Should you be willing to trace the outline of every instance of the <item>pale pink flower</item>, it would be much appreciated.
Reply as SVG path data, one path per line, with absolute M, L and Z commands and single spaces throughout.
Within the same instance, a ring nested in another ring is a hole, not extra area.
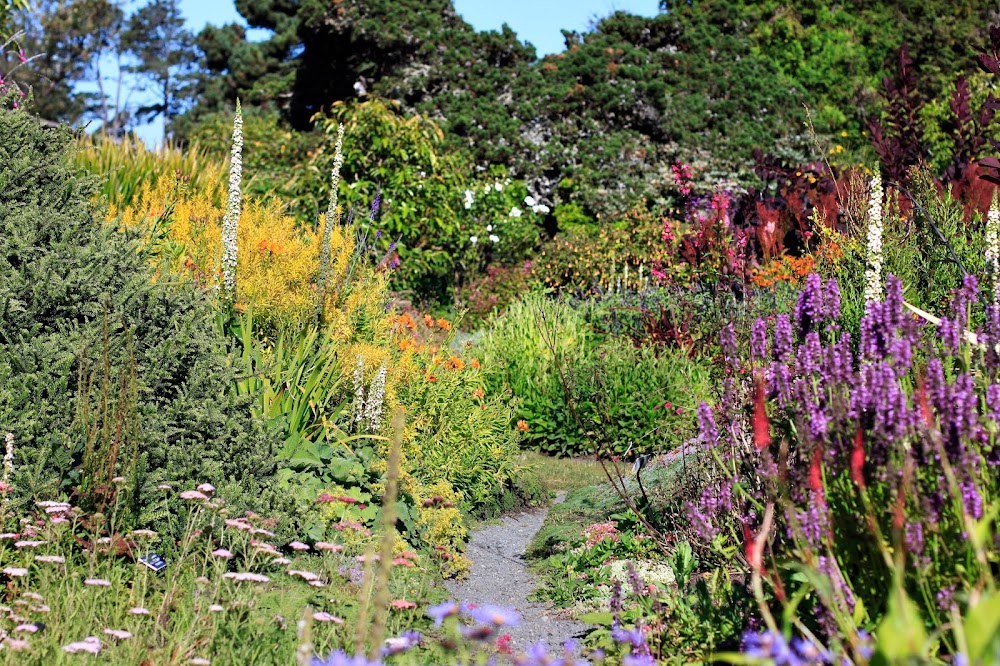
M 314 547 L 318 550 L 324 551 L 339 552 L 344 549 L 343 545 L 326 542 L 317 542 Z
M 261 528 L 254 528 L 249 531 L 253 535 L 258 535 L 262 534 L 269 537 L 273 537 L 276 535 L 272 532 Z
M 47 501 L 39 501 L 35 503 L 35 506 L 46 509 L 55 507 L 59 507 L 70 508 L 70 504 L 65 502 L 57 501 L 45 500 Z
M 69 519 L 64 516 L 60 514 L 61 515 L 56 515 L 51 518 L 50 521 L 53 524 L 59 524 L 70 523 Z
M 29 641 L 25 640 L 8 638 L 2 643 L 6 648 L 15 651 L 27 651 L 30 647 Z
M 244 518 L 237 518 L 235 519 L 227 519 L 223 522 L 228 526 L 240 530 L 252 530 L 252 525 Z
M 263 575 L 250 572 L 242 572 L 238 573 L 234 572 L 228 572 L 224 574 L 224 578 L 232 579 L 241 582 L 245 581 L 260 582 L 264 583 L 269 582 L 269 578 Z
M 37 555 L 33 557 L 35 561 L 46 563 L 56 563 L 61 564 L 65 562 L 65 558 L 61 556 L 55 555 Z
M 413 602 L 403 599 L 395 599 L 390 604 L 392 608 L 402 610 L 407 609 L 411 609 L 416 608 L 417 604 Z
M 209 612 L 224 612 L 225 608 L 221 605 L 217 604 L 213 604 L 208 607 Z
M 211 662 L 207 659 L 198 657 L 200 658 L 192 658 L 188 663 L 192 666 L 210 666 Z
M 101 537 L 96 540 L 97 545 L 107 545 L 111 543 L 111 538 L 109 537 Z
M 27 575 L 29 571 L 27 568 L 11 567 L 7 567 L 3 569 L 3 573 L 7 574 L 8 576 L 15 577 L 22 577 Z
M 126 481 L 125 477 L 119 476 L 117 476 L 112 479 L 113 484 L 114 483 L 119 483 L 117 484 L 123 483 Z
M 170 490 L 173 488 L 168 484 L 161 484 L 156 487 L 160 490 Z
M 368 556 L 364 555 L 360 555 L 355 558 L 359 563 L 364 563 L 368 561 Z M 372 560 L 376 562 L 380 560 L 380 556 L 377 554 L 372 555 Z
M 270 544 L 262 543 L 256 547 L 256 553 L 259 554 L 263 553 L 266 554 L 278 554 L 277 550 L 274 546 Z
M 310 585 L 314 587 L 321 588 L 326 587 L 326 583 L 323 582 L 319 580 L 313 580 L 315 581 L 310 581 L 309 584 Z
M 315 621 L 322 622 L 332 622 L 338 624 L 343 624 L 344 620 L 326 612 L 316 612 L 318 613 L 313 613 L 312 617 Z
M 101 648 L 101 642 L 97 637 L 89 636 L 82 641 L 74 642 L 62 647 L 65 652 L 70 653 L 87 652 L 94 655 L 98 654 Z
M 133 615 L 141 615 L 146 616 L 150 615 L 150 611 L 143 607 L 134 607 L 129 610 L 129 613 Z
M 42 605 L 32 606 L 31 609 L 33 612 L 40 613 L 46 613 L 50 612 L 50 607 L 44 604 Z
M 287 572 L 289 575 L 301 577 L 304 581 L 312 581 L 319 580 L 319 576 L 314 573 L 306 571 L 292 570 L 288 570 Z
M 42 595 L 32 591 L 28 591 L 21 594 L 24 598 L 35 601 L 40 601 L 38 602 L 44 601 L 44 597 Z
M 180 493 L 180 498 L 186 500 L 207 500 L 208 498 L 205 494 L 197 490 L 188 490 Z
M 212 551 L 212 555 L 219 558 L 224 559 L 230 559 L 234 556 L 232 552 L 227 549 L 221 548 Z
M 291 549 L 298 551 L 305 551 L 311 549 L 308 545 L 302 542 L 298 541 L 294 541 L 288 544 Z
M 14 628 L 14 632 L 19 632 L 36 633 L 39 629 L 38 625 L 31 623 L 27 623 L 25 624 L 21 624 Z
M 110 587 L 112 583 L 108 580 L 104 579 L 85 579 L 84 582 L 85 585 L 99 587 Z
M 67 512 L 71 509 L 70 505 L 66 504 L 67 505 L 50 506 L 44 509 L 46 514 L 58 514 Z
M 204 493 L 213 493 L 216 489 L 212 484 L 208 483 L 203 483 L 197 486 L 197 490 L 198 490 Z
M 146 529 L 137 529 L 130 534 L 135 538 L 156 538 L 158 535 L 158 533 L 152 530 Z
M 116 639 L 120 640 L 124 640 L 132 637 L 132 633 L 126 630 L 108 629 L 104 629 L 104 633 Z
M 202 584 L 208 584 L 211 582 L 207 577 L 203 576 L 200 576 L 195 579 L 196 584 L 197 583 Z
M 22 540 L 15 542 L 14 546 L 17 548 L 26 548 L 24 547 L 33 548 L 38 547 L 47 543 L 47 541 Z
M 277 557 L 272 560 L 272 564 L 279 565 L 286 565 L 291 564 L 291 560 L 287 558 L 283 557 Z
M 3 533 L 1 534 L 0 535 L 0 539 L 15 539 L 19 538 L 20 534 L 16 533 Z

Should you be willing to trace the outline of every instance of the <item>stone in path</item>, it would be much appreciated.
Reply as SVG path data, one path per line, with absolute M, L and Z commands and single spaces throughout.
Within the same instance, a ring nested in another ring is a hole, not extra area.
M 512 637 L 511 646 L 515 652 L 522 652 L 535 643 L 543 641 L 553 650 L 558 649 L 565 640 L 579 635 L 588 628 L 580 622 L 559 616 L 545 604 L 528 601 L 528 596 L 534 592 L 537 584 L 534 575 L 527 570 L 524 555 L 529 542 L 542 525 L 549 509 L 543 508 L 504 517 L 500 523 L 487 526 L 474 532 L 465 552 L 473 561 L 471 572 L 465 580 L 448 582 L 446 586 L 455 599 L 480 605 L 489 604 L 515 609 L 522 615 L 520 624 L 505 631 Z

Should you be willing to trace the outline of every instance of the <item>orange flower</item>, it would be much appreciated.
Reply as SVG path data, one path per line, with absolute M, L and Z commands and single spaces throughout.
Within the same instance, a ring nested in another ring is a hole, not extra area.
M 407 329 L 412 330 L 416 330 L 416 324 L 412 317 L 408 313 L 399 316 L 397 323 Z
M 431 382 L 436 382 L 437 380 L 436 376 L 433 374 L 430 374 L 426 375 L 426 381 Z
M 405 351 L 410 348 L 414 346 L 414 341 L 410 339 L 404 339 L 399 342 L 399 348 L 401 351 Z
M 523 432 L 528 432 L 529 428 L 528 424 L 525 420 L 521 419 L 522 420 L 518 420 L 516 425 L 517 429 Z
M 480 387 L 478 387 L 472 392 L 474 396 L 480 399 L 484 398 L 485 393 L 484 390 Z
M 438 326 L 442 329 L 446 331 L 451 331 L 451 324 L 445 319 L 441 318 L 437 320 Z
M 451 369 L 460 370 L 465 367 L 465 362 L 458 357 L 453 355 L 449 360 L 446 365 Z
M 476 368 L 476 369 L 480 368 L 480 364 L 479 360 L 475 358 L 471 360 L 470 365 L 472 368 Z
M 423 317 L 424 322 L 429 328 L 433 328 L 434 324 L 434 319 L 429 314 L 425 314 Z

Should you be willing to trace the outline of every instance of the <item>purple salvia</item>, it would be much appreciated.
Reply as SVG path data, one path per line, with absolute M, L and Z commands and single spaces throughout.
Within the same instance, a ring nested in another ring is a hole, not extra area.
M 776 319 L 774 338 L 774 347 L 773 351 L 775 360 L 779 362 L 786 363 L 791 362 L 793 355 L 793 332 L 791 322 L 787 314 L 779 314 Z
M 706 402 L 701 402 L 697 409 L 697 413 L 701 436 L 705 444 L 710 448 L 714 448 L 717 444 L 719 439 L 719 435 L 711 409 Z
M 811 272 L 807 277 L 804 287 L 799 296 L 795 310 L 795 321 L 799 337 L 805 336 L 808 332 L 818 329 L 823 320 L 825 314 L 822 281 L 819 275 Z
M 767 331 L 768 325 L 766 319 L 758 318 L 752 326 L 751 335 L 751 349 L 754 366 L 767 364 Z

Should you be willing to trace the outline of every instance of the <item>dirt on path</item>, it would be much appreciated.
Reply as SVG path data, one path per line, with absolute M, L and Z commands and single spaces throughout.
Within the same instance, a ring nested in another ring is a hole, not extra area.
M 482 605 L 489 604 L 518 610 L 522 622 L 506 631 L 511 637 L 511 646 L 515 652 L 521 652 L 540 641 L 545 643 L 552 649 L 558 648 L 568 639 L 576 637 L 587 629 L 587 625 L 565 617 L 545 604 L 529 601 L 528 597 L 536 590 L 536 577 L 528 571 L 524 556 L 529 542 L 542 525 L 548 512 L 546 507 L 504 517 L 500 523 L 487 526 L 474 532 L 467 547 L 467 554 L 473 561 L 471 572 L 465 580 L 448 582 L 447 587 L 456 600 Z M 555 502 L 562 501 L 561 495 Z

